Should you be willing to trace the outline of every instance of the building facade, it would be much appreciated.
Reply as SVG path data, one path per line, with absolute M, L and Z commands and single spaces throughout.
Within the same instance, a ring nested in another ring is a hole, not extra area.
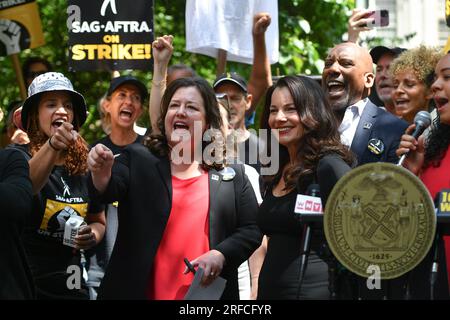
M 365 38 L 379 37 L 383 39 L 383 44 L 388 46 L 397 45 L 407 48 L 412 48 L 422 44 L 429 46 L 444 46 L 450 34 L 450 28 L 446 26 L 445 13 L 445 0 L 356 0 L 356 8 L 388 9 L 390 21 L 389 27 L 377 28 L 365 34 L 361 34 L 362 41 Z M 415 35 L 403 42 L 399 42 L 399 39 L 405 39 L 405 37 L 414 33 Z

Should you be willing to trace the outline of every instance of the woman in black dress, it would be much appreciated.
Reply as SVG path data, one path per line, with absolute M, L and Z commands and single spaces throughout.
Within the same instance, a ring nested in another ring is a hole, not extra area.
M 322 201 L 324 205 L 328 193 L 338 177 L 327 177 L 326 181 L 321 181 L 317 177 L 318 166 L 347 168 L 342 171 L 348 170 L 353 157 L 346 147 L 341 144 L 336 120 L 319 86 L 314 80 L 300 76 L 285 76 L 267 91 L 265 107 L 261 120 L 261 127 L 269 129 L 279 142 L 279 152 L 269 149 L 272 159 L 279 154 L 279 169 L 275 175 L 266 177 L 266 185 L 264 199 L 259 209 L 258 220 L 259 227 L 268 238 L 266 254 L 259 276 L 258 299 L 326 299 L 330 297 L 328 277 L 328 267 L 322 254 L 325 241 L 321 225 L 312 226 L 311 249 L 303 276 L 301 270 L 303 233 L 306 229 L 306 225 L 298 220 L 294 211 L 297 194 L 311 194 L 311 185 L 318 183 L 322 188 Z

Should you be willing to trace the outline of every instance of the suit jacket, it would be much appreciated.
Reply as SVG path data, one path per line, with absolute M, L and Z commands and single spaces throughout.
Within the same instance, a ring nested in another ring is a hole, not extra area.
M 395 152 L 399 145 L 401 137 L 408 126 L 408 123 L 400 119 L 378 107 L 368 100 L 362 114 L 350 149 L 357 155 L 358 165 L 374 162 L 385 162 L 398 163 L 398 158 L 395 153 Z M 368 146 L 370 139 L 376 139 L 381 141 L 384 150 L 378 155 L 369 150 Z
M 146 299 L 149 274 L 171 210 L 172 194 L 170 163 L 168 159 L 155 157 L 144 145 L 134 144 L 127 147 L 115 161 L 112 171 L 112 177 L 104 193 L 99 196 L 90 179 L 89 183 L 90 195 L 105 203 L 119 202 L 118 212 L 119 226 L 117 237 L 110 261 L 99 291 L 99 299 Z M 209 219 L 209 240 L 210 248 L 220 251 L 225 257 L 225 263 L 221 276 L 228 281 L 221 299 L 238 299 L 237 267 L 246 260 L 261 243 L 262 235 L 256 224 L 256 217 L 258 206 L 252 187 L 244 173 L 242 165 L 232 166 L 236 173 L 234 180 L 224 181 L 221 174 L 213 169 L 209 173 L 210 197 Z

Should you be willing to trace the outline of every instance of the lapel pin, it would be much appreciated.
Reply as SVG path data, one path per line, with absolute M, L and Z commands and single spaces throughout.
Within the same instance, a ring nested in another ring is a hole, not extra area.
M 364 129 L 371 129 L 372 125 L 372 123 L 366 122 L 365 122 L 363 126 Z
M 383 153 L 385 148 L 384 144 L 380 139 L 374 138 L 368 141 L 368 149 L 373 153 L 376 155 L 379 155 Z
M 233 180 L 236 174 L 235 170 L 233 168 L 229 167 L 226 167 L 220 171 L 219 172 L 222 176 L 223 181 L 228 181 Z
M 211 179 L 215 181 L 219 181 L 219 176 L 215 174 L 212 174 L 211 177 Z

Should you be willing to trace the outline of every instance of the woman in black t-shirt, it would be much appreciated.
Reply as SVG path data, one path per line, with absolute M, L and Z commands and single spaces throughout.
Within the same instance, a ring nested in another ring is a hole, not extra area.
M 87 189 L 87 160 L 88 149 L 87 145 L 77 132 L 86 119 L 86 106 L 83 96 L 74 90 L 70 81 L 60 73 L 50 72 L 39 76 L 33 81 L 28 90 L 29 95 L 24 103 L 21 113 L 22 124 L 30 139 L 30 144 L 22 147 L 16 146 L 24 151 L 29 159 L 30 173 L 34 193 L 32 217 L 28 222 L 24 237 L 25 247 L 36 286 L 38 299 L 88 299 L 87 291 L 83 289 L 83 284 L 80 249 L 87 249 L 97 244 L 104 235 L 104 213 L 90 204 Z M 66 221 L 74 215 L 83 217 L 87 225 L 80 228 L 74 242 L 75 249 L 62 243 Z

